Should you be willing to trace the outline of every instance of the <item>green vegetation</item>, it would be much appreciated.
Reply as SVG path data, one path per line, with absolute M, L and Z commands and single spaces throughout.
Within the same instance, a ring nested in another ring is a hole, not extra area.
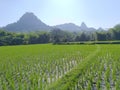
M 119 79 L 120 71 L 119 73 L 120 66 L 119 61 L 120 63 L 120 57 L 118 53 L 119 51 L 120 53 L 120 46 L 118 45 L 98 45 L 97 48 L 97 50 L 90 55 L 87 56 L 89 57 L 84 58 L 84 62 L 85 60 L 86 62 L 79 63 L 76 67 L 67 74 L 60 80 L 49 87 L 50 90 L 119 90 L 120 88 L 120 77 Z
M 58 45 L 46 44 L 42 44 L 40 45 L 31 45 L 11 46 L 4 46 L 0 47 L 0 51 L 3 53 L 0 53 L 0 90 L 97 90 L 101 89 L 108 90 L 119 90 L 120 88 L 120 71 L 120 58 L 119 54 L 120 50 L 120 46 L 113 44 L 115 45 L 108 44 L 110 45 Z
M 81 42 L 86 41 L 91 41 L 95 42 L 97 41 L 98 43 L 96 44 L 105 44 L 103 43 L 105 42 L 101 43 L 101 42 L 99 43 L 98 41 L 107 41 L 109 44 L 112 41 L 117 41 L 115 40 L 119 41 L 120 39 L 120 25 L 116 25 L 115 27 L 110 29 L 107 31 L 84 31 L 84 30 L 80 32 L 73 32 L 63 31 L 59 29 L 55 28 L 52 30 L 48 32 L 39 31 L 26 33 L 16 33 L 8 32 L 4 30 L 0 30 L 0 46 L 9 45 L 16 45 L 33 44 L 49 43 L 58 44 L 63 43 L 76 42 L 80 42 L 81 44 L 85 44 Z M 117 44 L 120 44 L 120 42 L 117 42 Z M 109 42 L 108 41 L 111 41 Z
M 0 90 L 39 90 L 47 88 L 50 85 L 54 82 L 61 78 L 63 76 L 68 72 L 72 70 L 78 63 L 84 62 L 83 59 L 88 55 L 95 51 L 96 47 L 95 49 L 93 45 L 92 47 L 86 46 L 76 46 L 78 45 L 71 46 L 65 45 L 61 46 L 57 45 L 45 44 L 47 45 L 32 45 L 18 46 L 14 46 L 0 47 L 0 51 L 3 53 L 0 53 Z M 88 49 L 89 47 L 89 51 L 87 51 Z M 86 48 L 86 51 L 85 49 Z

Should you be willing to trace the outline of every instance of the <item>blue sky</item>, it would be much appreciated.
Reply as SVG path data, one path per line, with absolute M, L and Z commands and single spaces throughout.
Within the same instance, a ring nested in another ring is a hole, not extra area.
M 0 27 L 4 26 L 8 24 L 16 21 L 26 12 L 32 12 L 40 19 L 45 23 L 49 25 L 54 25 L 71 22 L 81 26 L 81 22 L 85 22 L 89 27 L 93 27 L 98 28 L 98 27 L 109 28 L 115 26 L 115 25 L 120 23 L 120 0 L 0 0 Z

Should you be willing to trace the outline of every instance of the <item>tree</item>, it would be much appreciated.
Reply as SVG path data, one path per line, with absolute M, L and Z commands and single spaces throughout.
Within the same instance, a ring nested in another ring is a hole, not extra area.
M 34 34 L 30 34 L 29 37 L 29 44 L 37 44 L 38 43 L 37 38 L 38 40 L 38 35 Z
M 104 32 L 96 32 L 98 42 L 99 41 L 103 41 L 107 40 L 106 37 L 106 33 Z
M 55 28 L 50 32 L 51 34 L 51 41 L 55 44 L 59 43 L 63 41 L 64 41 L 64 31 L 61 30 L 57 28 Z
M 83 32 L 80 34 L 82 35 L 76 36 L 75 41 L 89 41 L 90 40 L 90 36 L 89 36 Z
M 50 40 L 50 35 L 46 33 L 38 35 L 37 42 L 40 43 L 48 43 Z

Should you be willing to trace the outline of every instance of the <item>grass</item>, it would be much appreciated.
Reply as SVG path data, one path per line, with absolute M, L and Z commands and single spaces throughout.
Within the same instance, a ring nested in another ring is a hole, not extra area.
M 46 44 L 42 44 L 40 45 L 31 45 L 11 46 L 4 46 L 0 47 L 0 90 L 75 90 L 79 89 L 83 90 L 88 89 L 86 90 L 91 90 L 94 88 L 100 89 L 104 88 L 113 88 L 111 89 L 117 88 L 116 90 L 120 89 L 119 83 L 120 79 L 119 77 L 120 73 L 120 63 L 119 65 L 120 59 L 119 53 L 120 51 L 120 45 L 118 44 L 107 44 L 101 45 L 103 44 L 97 45 L 58 45 Z

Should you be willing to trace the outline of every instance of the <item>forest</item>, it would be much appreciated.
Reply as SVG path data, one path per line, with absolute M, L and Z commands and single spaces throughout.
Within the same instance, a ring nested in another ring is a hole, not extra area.
M 66 42 L 74 42 L 91 41 L 119 41 L 120 39 L 120 26 L 119 24 L 114 27 L 109 29 L 110 30 L 92 31 L 91 32 L 89 31 L 73 32 L 64 31 L 60 29 L 56 28 L 55 28 L 50 31 L 40 31 L 25 33 L 21 33 L 9 32 L 1 29 L 0 32 L 0 46 L 9 45 L 18 45 L 35 44 L 51 43 L 55 44 L 63 42 L 63 43 Z

